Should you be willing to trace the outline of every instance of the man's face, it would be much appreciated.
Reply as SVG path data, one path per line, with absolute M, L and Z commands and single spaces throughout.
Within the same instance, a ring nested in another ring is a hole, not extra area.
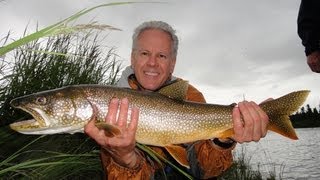
M 131 58 L 131 63 L 134 70 L 135 75 L 138 81 L 142 86 L 144 88 L 152 91 L 157 89 L 163 85 L 169 78 L 173 72 L 176 60 L 172 54 L 172 42 L 171 38 L 169 34 L 161 30 L 153 29 L 149 29 L 142 32 L 138 37 L 136 45 L 136 49 L 132 51 Z

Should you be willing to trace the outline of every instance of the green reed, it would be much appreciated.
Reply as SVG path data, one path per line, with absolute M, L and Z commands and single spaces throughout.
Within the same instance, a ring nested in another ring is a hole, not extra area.
M 252 155 L 248 155 L 248 150 L 247 152 L 245 147 L 241 147 L 241 152 L 236 154 L 234 154 L 234 162 L 230 168 L 217 179 L 222 180 L 227 180 L 231 179 L 244 180 L 264 180 L 262 179 L 273 180 L 277 179 L 281 180 L 283 175 L 283 170 L 284 166 L 282 164 L 279 175 L 277 178 L 275 164 L 271 163 L 270 164 L 269 171 L 266 178 L 263 176 L 260 171 L 260 165 L 258 165 L 258 169 L 254 170 L 250 162 L 252 157 Z
M 92 140 L 84 134 L 65 135 L 53 135 L 41 137 L 37 136 L 19 134 L 11 130 L 7 125 L 15 121 L 29 118 L 29 115 L 21 111 L 11 108 L 8 103 L 12 98 L 44 90 L 56 88 L 72 84 L 113 84 L 117 82 L 118 76 L 121 66 L 113 49 L 106 49 L 99 45 L 99 33 L 88 32 L 83 34 L 78 33 L 53 36 L 44 41 L 36 40 L 23 45 L 13 51 L 14 61 L 7 62 L 4 70 L 6 73 L 1 77 L 0 92 L 0 101 L 1 105 L 0 112 L 0 179 L 52 179 L 66 179 L 75 178 L 82 179 L 103 178 L 103 172 L 99 156 L 99 146 Z

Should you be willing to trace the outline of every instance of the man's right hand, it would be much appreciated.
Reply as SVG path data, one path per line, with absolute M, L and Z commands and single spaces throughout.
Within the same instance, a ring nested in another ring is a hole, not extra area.
M 84 132 L 97 142 L 100 146 L 108 151 L 111 155 L 114 161 L 121 165 L 129 168 L 134 167 L 138 160 L 138 156 L 135 151 L 135 133 L 136 133 L 139 116 L 139 110 L 134 107 L 131 109 L 131 113 L 130 122 L 127 122 L 129 106 L 128 98 L 124 98 L 120 102 L 119 99 L 113 98 L 110 102 L 108 109 L 108 112 L 105 118 L 105 122 L 115 126 L 120 129 L 121 133 L 120 135 L 115 136 L 111 138 L 106 136 L 104 130 L 98 129 L 95 125 L 95 119 L 91 119 L 85 127 Z M 119 114 L 117 113 L 119 109 Z
M 315 51 L 313 52 L 307 56 L 307 62 L 310 68 L 313 72 L 320 73 L 320 51 Z

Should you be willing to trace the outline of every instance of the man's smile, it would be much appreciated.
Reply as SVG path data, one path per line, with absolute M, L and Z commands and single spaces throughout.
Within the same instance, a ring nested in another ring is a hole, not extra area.
M 144 74 L 148 76 L 153 76 L 154 77 L 159 75 L 161 73 L 150 71 L 144 71 Z

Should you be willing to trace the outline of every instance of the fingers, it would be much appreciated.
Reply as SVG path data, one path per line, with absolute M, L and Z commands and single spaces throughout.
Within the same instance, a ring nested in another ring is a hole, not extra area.
M 309 55 L 307 57 L 307 62 L 311 70 L 314 72 L 320 73 L 320 51 L 315 51 L 313 52 Z
M 119 103 L 119 99 L 115 98 L 114 98 L 110 101 L 107 114 L 105 118 L 105 121 L 111 124 L 116 124 L 117 120 L 116 118 L 117 118 L 118 109 Z
M 256 141 L 258 141 L 261 137 L 265 137 L 267 133 L 267 130 L 269 119 L 268 115 L 256 104 L 254 102 L 255 106 L 254 107 L 257 113 L 258 113 L 258 117 L 260 118 L 260 126 L 258 127 L 257 128 L 261 127 L 260 128 L 260 137 L 256 137 Z M 256 130 L 259 131 L 259 129 Z
M 238 138 L 240 142 L 243 139 L 239 139 L 241 136 L 242 138 L 243 131 L 244 133 L 243 122 L 241 116 L 240 111 L 238 107 L 235 107 L 233 110 L 233 115 L 232 113 L 233 119 L 234 129 L 235 137 L 240 137 Z
M 117 125 L 119 127 L 123 129 L 127 127 L 131 126 L 131 129 L 134 130 L 136 129 L 132 129 L 134 127 L 136 128 L 138 118 L 139 114 L 138 109 L 133 107 L 132 109 L 131 116 L 131 123 L 127 125 L 128 119 L 129 106 L 129 102 L 127 98 L 124 98 L 119 101 L 120 100 L 115 98 L 111 100 L 109 105 L 108 112 L 105 118 L 106 122 Z M 119 109 L 119 113 L 118 115 L 118 111 Z
M 256 116 L 255 112 L 253 112 L 252 108 L 250 103 L 245 101 L 246 102 L 243 102 L 239 103 L 239 108 L 241 113 L 244 118 L 244 124 L 245 128 L 244 129 L 243 138 L 246 140 L 250 139 L 250 137 L 254 137 L 253 136 L 255 125 L 258 126 L 255 123 L 254 117 Z
M 118 115 L 117 125 L 121 128 L 126 128 L 127 124 L 128 115 L 129 103 L 127 98 L 125 98 L 121 100 L 120 106 L 119 117 Z
M 267 132 L 268 117 L 266 114 L 255 102 L 251 102 L 243 101 L 238 104 L 238 107 L 233 108 L 233 113 L 234 133 L 235 131 L 234 139 L 239 142 L 242 143 L 242 142 L 259 141 L 263 136 L 264 138 Z M 241 117 L 242 114 L 242 119 Z
M 131 120 L 128 126 L 128 129 L 132 132 L 136 132 L 138 123 L 139 115 L 139 109 L 135 107 L 132 108 L 131 116 Z
M 135 135 L 137 127 L 139 116 L 139 111 L 138 109 L 133 107 L 131 111 L 131 116 L 130 121 L 128 120 L 129 108 L 129 102 L 127 98 L 124 98 L 120 100 L 116 98 L 112 98 L 110 102 L 108 107 L 108 111 L 105 117 L 105 121 L 110 124 L 111 124 L 117 127 L 121 130 L 121 134 L 117 137 L 119 138 L 126 139 L 128 136 L 129 141 L 135 140 Z M 105 139 L 103 144 L 108 144 L 110 143 L 112 139 L 110 137 L 106 137 L 104 131 L 99 129 L 95 126 L 95 120 L 98 113 L 98 110 L 96 106 L 93 106 L 93 114 L 90 121 L 88 123 L 85 128 L 85 132 L 91 137 L 97 141 L 101 142 L 103 141 L 100 139 Z M 115 142 L 120 143 L 122 143 L 120 141 L 115 139 Z
M 253 119 L 254 128 L 253 135 L 253 140 L 257 142 L 258 140 L 259 142 L 260 138 L 264 137 L 266 135 L 263 135 L 263 127 L 266 128 L 263 125 L 264 118 L 263 117 L 264 112 L 262 110 L 255 102 L 250 102 L 250 104 L 252 108 L 250 110 L 252 119 Z

